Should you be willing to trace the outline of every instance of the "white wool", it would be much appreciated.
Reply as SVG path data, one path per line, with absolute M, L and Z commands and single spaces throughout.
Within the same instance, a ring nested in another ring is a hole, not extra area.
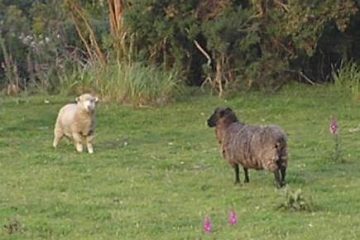
M 94 138 L 95 126 L 95 112 L 96 102 L 99 100 L 95 97 L 89 94 L 84 94 L 77 98 L 76 97 L 77 103 L 75 104 L 68 104 L 61 108 L 58 115 L 55 126 L 54 133 L 54 139 L 53 146 L 56 147 L 61 139 L 65 136 L 73 140 L 75 145 L 78 152 L 83 152 L 83 142 L 85 142 L 87 146 L 89 153 L 93 153 L 93 149 L 92 142 Z

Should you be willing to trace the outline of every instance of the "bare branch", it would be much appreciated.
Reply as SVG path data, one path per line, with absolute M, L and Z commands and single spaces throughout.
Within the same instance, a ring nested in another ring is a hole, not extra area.
M 274 0 L 274 2 L 287 12 L 289 12 L 289 7 L 280 0 Z
M 316 85 L 314 82 L 301 71 L 297 72 L 299 73 L 301 77 L 303 77 L 306 81 L 312 85 Z
M 86 48 L 88 53 L 89 53 L 90 57 L 94 57 L 93 51 L 95 54 L 95 56 L 103 66 L 106 62 L 106 60 L 98 43 L 94 32 L 83 10 L 75 1 L 69 0 L 66 2 L 69 4 L 70 8 L 70 12 L 75 25 L 77 31 Z M 84 24 L 89 36 L 87 38 L 89 39 L 86 39 L 82 30 L 80 27 L 80 23 Z M 90 41 L 90 46 L 89 44 Z
M 194 42 L 195 45 L 200 51 L 207 59 L 208 60 L 207 65 L 210 66 L 211 64 L 211 59 L 209 55 L 201 46 L 195 39 Z

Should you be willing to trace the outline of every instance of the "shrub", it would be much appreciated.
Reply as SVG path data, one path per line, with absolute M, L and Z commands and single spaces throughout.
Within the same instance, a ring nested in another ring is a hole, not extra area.
M 305 197 L 301 189 L 297 189 L 296 191 L 293 191 L 288 188 L 287 188 L 284 195 L 285 199 L 277 208 L 280 209 L 292 211 L 312 211 L 314 210 L 314 206 L 311 198 L 307 197 Z
M 348 93 L 349 92 L 350 92 L 353 99 L 360 99 L 360 68 L 358 64 L 351 62 L 347 62 L 349 63 L 344 63 L 338 70 L 334 71 L 333 71 L 332 75 L 334 80 L 334 85 L 336 90 Z
M 135 106 L 150 105 L 163 105 L 173 100 L 178 93 L 182 91 L 178 72 L 172 70 L 168 71 L 151 66 L 146 66 L 139 63 L 128 64 L 122 63 L 116 63 L 114 64 L 109 64 L 103 68 L 95 65 L 89 65 L 81 69 L 77 68 L 70 74 L 64 76 L 61 81 L 62 89 L 63 93 L 78 94 L 85 92 L 97 92 L 104 101 L 115 101 L 120 103 L 131 104 Z

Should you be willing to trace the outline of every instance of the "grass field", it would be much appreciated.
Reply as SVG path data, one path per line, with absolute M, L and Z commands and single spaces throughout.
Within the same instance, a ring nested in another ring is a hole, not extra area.
M 64 140 L 56 151 L 52 148 L 53 126 L 59 108 L 73 97 L 38 96 L 26 98 L 1 98 L 0 103 L 0 222 L 1 226 L 0 239 L 257 239 L 335 239 L 360 239 L 360 161 L 359 157 L 360 133 L 355 130 L 360 124 L 360 104 L 346 95 L 333 92 L 327 87 L 317 87 L 291 86 L 274 95 L 266 95 L 258 93 L 245 94 L 225 101 L 215 97 L 203 96 L 192 97 L 162 108 L 147 108 L 139 109 L 113 104 L 100 103 L 97 112 L 98 122 L 95 154 L 78 154 L 72 145 Z M 233 171 L 221 158 L 213 130 L 204 123 L 215 107 L 220 105 L 231 106 L 237 113 L 240 119 L 248 123 L 259 124 L 275 123 L 281 125 L 289 135 L 289 147 L 290 157 L 288 175 L 288 187 L 293 190 L 302 189 L 304 196 L 312 199 L 314 210 L 310 212 L 298 212 L 275 209 L 279 204 L 285 201 L 284 190 L 277 190 L 273 183 L 273 174 L 263 171 L 250 171 L 250 183 L 235 187 Z M 335 143 L 328 129 L 331 115 L 337 116 L 340 126 L 344 163 L 334 163 L 330 157 Z M 205 216 L 211 216 L 213 231 L 210 235 L 203 232 L 202 223 Z M 230 226 L 227 222 L 228 212 L 233 209 L 238 213 L 238 225 Z

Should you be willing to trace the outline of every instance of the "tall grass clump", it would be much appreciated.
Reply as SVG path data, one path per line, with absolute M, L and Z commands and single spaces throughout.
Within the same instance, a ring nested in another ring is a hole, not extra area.
M 59 78 L 58 91 L 62 94 L 69 95 L 73 95 L 73 94 L 77 95 L 84 92 L 91 92 L 95 91 L 95 77 L 92 73 L 94 68 L 89 65 L 89 66 L 86 65 L 82 66 L 79 64 L 74 64 L 73 68 L 62 73 Z
M 338 70 L 334 71 L 333 70 L 332 77 L 333 75 L 335 89 L 342 92 L 348 93 L 350 92 L 352 97 L 354 100 L 359 99 L 360 99 L 360 66 L 357 64 L 353 62 L 349 62 L 341 65 L 341 66 Z
M 276 207 L 278 209 L 297 212 L 298 211 L 305 211 L 310 212 L 314 210 L 314 205 L 311 197 L 307 196 L 308 197 L 304 196 L 304 195 L 301 189 L 296 189 L 298 190 L 294 191 L 288 188 L 287 187 L 285 191 L 283 194 L 283 199 L 281 203 Z
M 62 78 L 61 84 L 63 93 L 78 94 L 86 91 L 91 92 L 95 92 L 101 96 L 104 101 L 114 101 L 126 104 L 131 104 L 136 106 L 151 105 L 163 105 L 173 100 L 182 88 L 179 73 L 174 70 L 165 70 L 151 66 L 146 66 L 139 63 L 114 63 L 102 67 L 99 65 L 90 65 L 80 68 L 75 69 L 72 73 L 68 74 Z

